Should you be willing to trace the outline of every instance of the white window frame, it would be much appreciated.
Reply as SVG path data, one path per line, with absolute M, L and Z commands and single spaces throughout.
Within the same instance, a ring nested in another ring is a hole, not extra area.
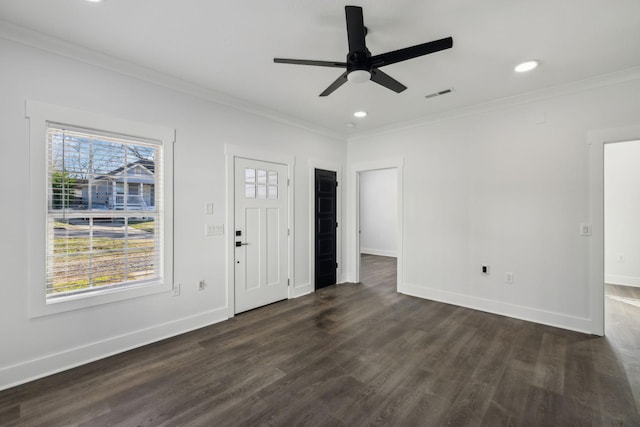
M 147 124 L 34 101 L 26 101 L 26 116 L 29 120 L 29 186 L 28 241 L 29 245 L 28 288 L 29 316 L 36 317 L 58 313 L 170 291 L 173 289 L 173 148 L 175 140 L 175 129 Z M 159 213 L 162 225 L 161 260 L 160 279 L 144 285 L 109 289 L 78 295 L 58 301 L 46 301 L 46 243 L 47 199 L 47 130 L 49 121 L 66 125 L 157 141 L 162 145 L 163 191 L 163 204 Z

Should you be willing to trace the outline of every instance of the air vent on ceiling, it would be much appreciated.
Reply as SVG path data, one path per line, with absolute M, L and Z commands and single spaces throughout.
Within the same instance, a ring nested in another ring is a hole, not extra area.
M 453 88 L 449 88 L 443 90 L 426 95 L 425 96 L 427 99 L 448 94 L 454 91 L 454 89 Z

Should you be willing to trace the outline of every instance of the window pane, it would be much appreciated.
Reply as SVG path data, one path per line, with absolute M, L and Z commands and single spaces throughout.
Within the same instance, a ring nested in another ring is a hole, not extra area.
M 267 189 L 268 189 L 268 193 L 267 197 L 273 199 L 277 199 L 278 197 L 278 189 L 277 185 L 269 185 Z
M 156 199 L 156 160 L 160 155 L 160 146 L 131 141 L 118 137 L 110 137 L 50 127 L 48 131 L 49 141 L 48 183 L 49 209 L 47 240 L 47 298 L 121 286 L 160 277 L 160 240 L 155 226 L 157 222 Z
M 266 184 L 267 182 L 267 171 L 265 170 L 258 169 L 257 172 L 257 180 L 258 184 Z
M 127 153 L 126 146 L 108 141 L 104 141 L 94 138 L 91 142 L 91 168 L 88 170 L 95 175 L 122 175 L 122 172 L 127 163 Z M 133 162 L 133 157 L 130 158 Z
M 245 182 L 250 183 L 251 181 L 251 183 L 255 182 L 255 175 L 256 177 L 255 169 L 245 169 Z
M 259 185 L 257 188 L 257 197 L 260 199 L 266 199 L 267 195 L 267 187 L 264 185 Z
M 53 250 L 50 254 L 50 280 L 47 285 L 49 294 L 56 294 L 92 290 L 98 287 L 118 285 L 128 282 L 155 278 L 159 273 L 159 268 L 157 251 L 158 245 L 154 219 L 140 218 L 96 218 L 88 220 L 78 219 L 50 222 L 54 242 Z
M 248 198 L 254 198 L 256 197 L 256 193 L 255 186 L 254 184 L 247 184 L 249 183 L 245 184 L 245 197 Z
M 155 248 L 158 243 L 155 232 L 156 228 L 154 219 L 138 219 L 130 218 L 127 233 L 129 238 L 127 247 L 128 275 L 127 280 L 140 280 L 153 278 L 160 270 L 159 261 L 155 254 Z
M 277 185 L 278 183 L 278 173 L 275 171 L 268 171 L 268 184 L 271 185 Z

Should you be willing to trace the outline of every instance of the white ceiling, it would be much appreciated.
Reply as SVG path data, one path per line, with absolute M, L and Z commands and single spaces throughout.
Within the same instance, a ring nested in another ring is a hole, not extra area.
M 312 0 L 217 0 L 106 0 L 96 4 L 81 0 L 0 0 L 0 19 L 138 65 L 163 73 L 255 105 L 257 109 L 308 123 L 341 135 L 347 135 L 417 119 L 592 77 L 640 66 L 640 0 L 377 0 L 341 2 Z M 371 82 L 360 85 L 347 83 L 325 99 L 317 96 L 343 72 L 336 68 L 312 67 L 273 63 L 274 57 L 344 61 L 347 51 L 344 4 L 363 6 L 365 24 L 368 28 L 367 45 L 373 55 L 449 36 L 455 40 L 453 49 L 384 67 L 383 71 L 409 87 L 403 93 L 397 94 Z M 512 69 L 517 63 L 530 58 L 538 59 L 542 64 L 536 71 L 517 75 Z M 425 94 L 453 87 L 454 93 L 426 100 Z M 365 109 L 370 114 L 366 119 L 354 119 L 352 112 Z M 347 127 L 348 122 L 356 123 L 354 128 Z

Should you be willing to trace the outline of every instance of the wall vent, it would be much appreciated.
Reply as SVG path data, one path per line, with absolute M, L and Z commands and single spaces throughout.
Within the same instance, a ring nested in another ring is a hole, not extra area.
M 427 99 L 448 94 L 454 91 L 454 89 L 453 88 L 449 88 L 443 90 L 426 95 L 425 96 Z

